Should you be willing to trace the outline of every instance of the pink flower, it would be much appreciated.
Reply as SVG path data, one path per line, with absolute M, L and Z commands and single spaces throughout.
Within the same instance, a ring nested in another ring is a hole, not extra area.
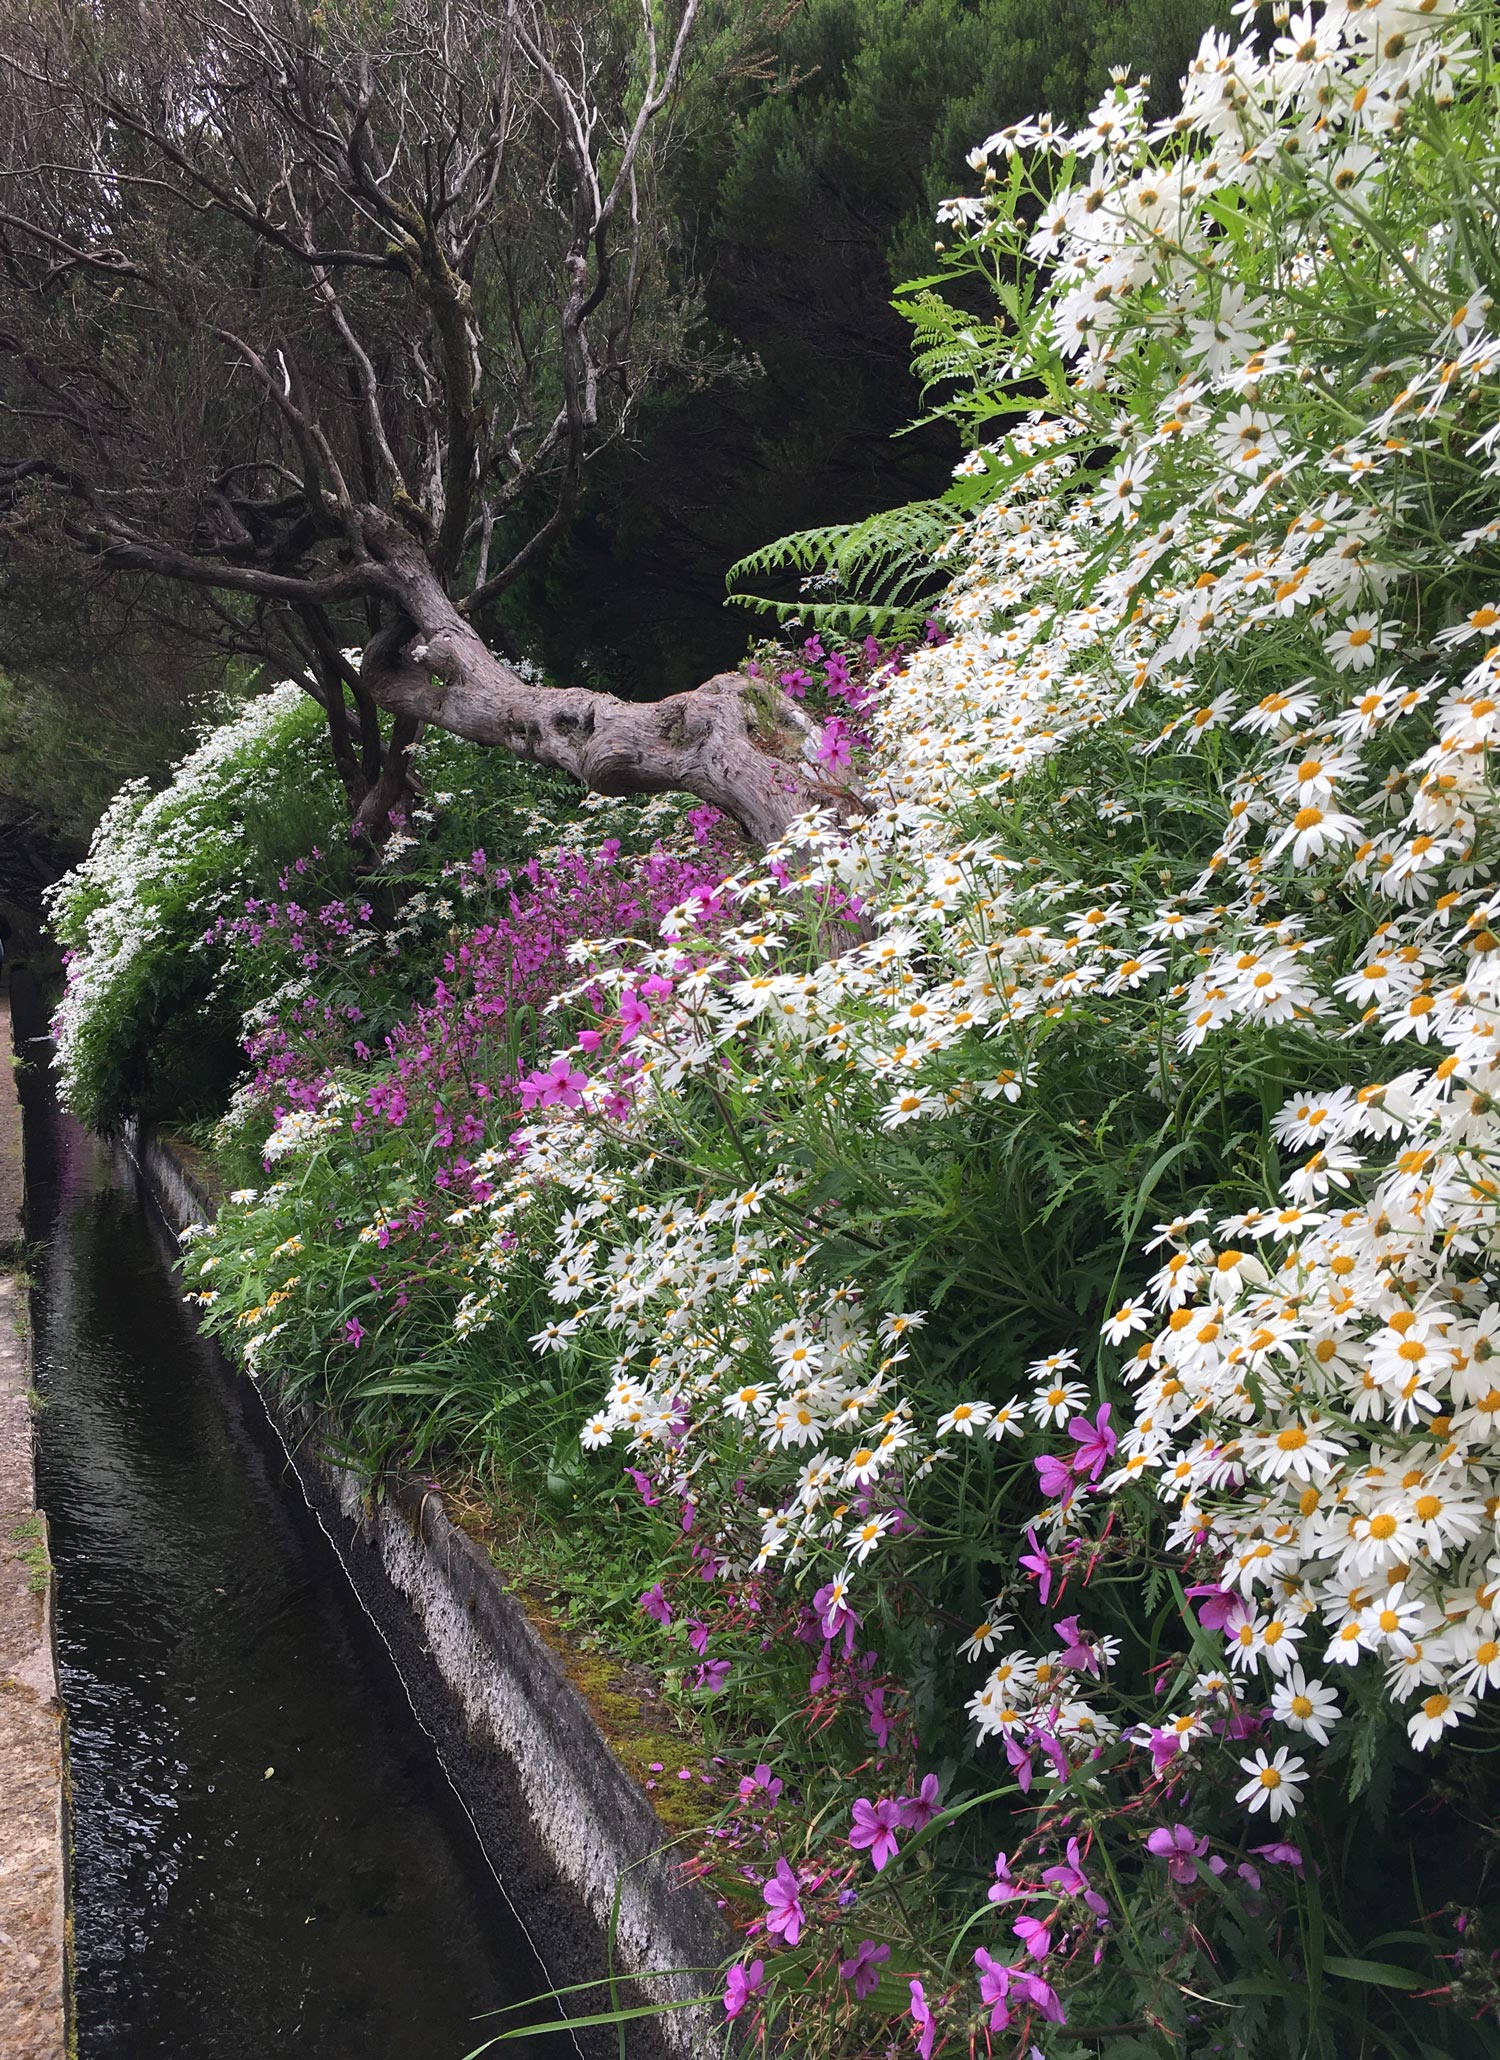
M 806 1916 L 800 1901 L 800 1882 L 784 1858 L 779 1858 L 773 1876 L 763 1885 L 763 1898 L 768 1907 L 767 1927 L 772 1933 L 780 1935 L 789 1946 L 795 1946 L 799 1941 Z
M 837 1596 L 837 1583 L 829 1582 L 815 1592 L 813 1603 L 824 1638 L 831 1641 L 843 1633 L 846 1656 L 852 1655 L 855 1631 L 860 1627 L 862 1620 L 847 1602 Z
M 759 1762 L 750 1775 L 740 1778 L 739 1793 L 742 1801 L 750 1801 L 759 1792 L 764 1792 L 773 1806 L 783 1791 L 783 1781 L 773 1775 L 770 1766 Z
M 635 988 L 627 988 L 621 995 L 619 1008 L 620 1042 L 624 1044 L 629 1042 L 651 1022 L 651 1009 Z
M 1089 1635 L 1081 1632 L 1079 1616 L 1075 1615 L 1054 1622 L 1054 1630 L 1065 1645 L 1058 1664 L 1096 1676 L 1100 1670 L 1099 1661 Z
M 1016 1774 L 1019 1786 L 1024 1794 L 1028 1794 L 1034 1778 L 1034 1764 L 1031 1754 L 1012 1736 L 1005 1734 L 1003 1744 L 1009 1765 Z
M 880 1978 L 879 1966 L 890 1958 L 890 1945 L 877 1945 L 873 1940 L 865 1939 L 860 1943 L 852 1957 L 839 1963 L 839 1973 L 842 1980 L 852 1983 L 856 2000 L 864 2000 L 878 1988 Z
M 1060 2024 L 1066 2022 L 1066 2014 L 1054 1991 L 1042 1978 L 1021 1968 L 997 1961 L 982 1947 L 975 1952 L 975 1963 L 980 1971 L 981 2002 L 991 2005 L 990 2029 L 1004 2029 L 1010 2021 L 1012 2002 L 1038 2008 L 1049 2021 Z
M 352 1317 L 344 1323 L 345 1340 L 351 1345 L 358 1348 L 367 1334 L 357 1317 Z
M 866 1798 L 857 1798 L 853 1805 L 849 1845 L 856 1850 L 868 1849 L 873 1866 L 878 1873 L 899 1850 L 894 1832 L 901 1827 L 901 1805 L 893 1799 L 882 1798 L 872 1805 Z
M 996 1879 L 988 1891 L 987 1899 L 998 1904 L 1002 1904 L 1011 1900 L 1029 1898 L 1035 1891 L 1016 1884 L 1010 1868 L 1007 1854 L 1003 1851 L 997 1854 L 994 1868 Z
M 1070 1838 L 1067 1844 L 1065 1861 L 1043 1871 L 1042 1880 L 1057 1889 L 1060 1894 L 1080 1897 L 1097 1916 L 1108 1916 L 1108 1904 L 1104 1897 L 1092 1887 L 1081 1865 L 1078 1838 Z
M 921 2060 L 931 2060 L 936 2028 L 932 2013 L 926 1999 L 923 1983 L 918 1979 L 912 1978 L 909 1983 L 910 2001 L 910 2014 L 917 2028 L 917 2049 Z
M 1176 1732 L 1154 1728 L 1149 1731 L 1147 1742 L 1153 1763 L 1153 1774 L 1159 1777 L 1188 1748 L 1189 1740 Z
M 1279 1841 L 1253 1848 L 1252 1851 L 1268 1860 L 1272 1863 L 1286 1865 L 1300 1873 L 1303 1867 L 1303 1861 L 1300 1849 L 1289 1843 Z
M 568 1107 L 577 1107 L 581 1104 L 583 1090 L 588 1084 L 586 1075 L 572 1068 L 566 1056 L 559 1056 L 547 1069 L 533 1071 L 521 1081 L 521 1105 L 526 1111 L 536 1107 L 546 1109 L 560 1103 Z
M 659 1582 L 643 1592 L 639 1599 L 639 1607 L 656 1622 L 664 1627 L 670 1625 L 672 1618 L 672 1609 Z
M 851 728 L 844 720 L 836 716 L 830 716 L 824 723 L 819 744 L 815 753 L 816 760 L 833 771 L 843 771 L 852 765 L 853 750 Z
M 1028 1526 L 1024 1539 L 1030 1548 L 1028 1554 L 1020 1556 L 1019 1564 L 1021 1569 L 1029 1574 L 1038 1587 L 1040 1600 L 1044 1608 L 1050 1600 L 1052 1577 L 1051 1560 L 1040 1545 L 1034 1526 Z
M 923 1778 L 916 1796 L 902 1798 L 897 1805 L 901 1827 L 908 1830 L 920 1831 L 938 1815 L 942 1807 L 940 1796 L 940 1784 L 936 1775 L 930 1773 Z
M 1185 1589 L 1189 1601 L 1203 1601 L 1197 1613 L 1200 1625 L 1207 1629 L 1234 1629 L 1245 1616 L 1243 1604 L 1237 1595 L 1215 1584 L 1199 1584 Z
M 737 1963 L 729 1970 L 724 1993 L 723 2004 L 726 2018 L 733 2019 L 740 2015 L 752 1997 L 763 1987 L 765 1975 L 764 1960 L 757 1958 L 747 1964 Z
M 1049 2021 L 1061 2025 L 1067 2022 L 1067 2013 L 1056 1993 L 1039 1975 L 1017 1971 L 1013 1978 L 1013 1987 Z
M 656 1494 L 650 1477 L 642 1470 L 626 1467 L 625 1472 L 632 1481 L 646 1507 L 658 1506 L 660 1499 Z
M 1167 1859 L 1169 1878 L 1179 1883 L 1190 1884 L 1197 1878 L 1195 1861 L 1207 1854 L 1208 1840 L 1206 1836 L 1196 1839 L 1188 1825 L 1179 1823 L 1171 1827 L 1161 1827 L 1152 1831 L 1146 1840 L 1148 1852 Z
M 1078 1476 L 1096 1483 L 1116 1450 L 1118 1439 L 1109 1422 L 1112 1405 L 1107 1403 L 1101 1406 L 1094 1422 L 1081 1415 L 1073 1419 L 1068 1426 L 1068 1435 L 1080 1447 L 1073 1463 Z
M 981 2003 L 991 2006 L 990 2030 L 1004 2029 L 1009 2024 L 1011 2012 L 1008 2001 L 1012 1978 L 1012 1970 L 1007 1964 L 996 1961 L 984 1948 L 976 1949 L 974 1960 L 980 1971 Z
M 1050 1454 L 1044 1454 L 1034 1459 L 1033 1463 L 1039 1477 L 1039 1483 L 1043 1494 L 1050 1499 L 1056 1498 L 1066 1502 L 1071 1497 L 1073 1478 L 1071 1463 Z
M 1040 1960 L 1045 1959 L 1051 1950 L 1052 1938 L 1046 1922 L 1040 1919 L 1023 1915 L 1012 1924 L 1012 1931 L 1022 1942 L 1031 1957 Z

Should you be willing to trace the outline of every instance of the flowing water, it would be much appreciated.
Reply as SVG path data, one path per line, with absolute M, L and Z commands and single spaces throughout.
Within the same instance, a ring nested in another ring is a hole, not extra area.
M 78 2060 L 460 2060 L 498 2027 L 482 2016 L 549 1987 L 326 1540 L 307 1512 L 249 1386 L 230 1377 L 187 1319 L 145 1199 L 101 1147 L 58 1111 L 40 1074 L 27 1082 L 28 1232 L 39 1248 L 35 1298 L 39 1497 L 50 1521 L 58 1581 L 58 1645 L 71 1744 Z M 571 2041 L 555 2034 L 498 2048 L 538 2060 L 574 2055 Z

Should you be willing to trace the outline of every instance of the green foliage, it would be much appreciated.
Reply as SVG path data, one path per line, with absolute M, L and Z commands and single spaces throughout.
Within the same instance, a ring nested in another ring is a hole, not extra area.
M 937 590 L 933 556 L 956 530 L 957 516 L 951 502 L 937 500 L 912 503 L 855 522 L 800 532 L 754 551 L 730 569 L 729 586 L 791 572 L 801 574 L 802 599 L 784 602 L 754 594 L 735 595 L 744 606 L 782 622 L 839 637 L 872 636 L 889 643 L 919 632 L 925 611 L 922 602 Z

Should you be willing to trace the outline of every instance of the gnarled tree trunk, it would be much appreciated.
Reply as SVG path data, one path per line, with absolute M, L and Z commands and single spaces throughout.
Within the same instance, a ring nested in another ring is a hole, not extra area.
M 698 687 L 654 703 L 629 703 L 592 690 L 536 687 L 493 653 L 449 596 L 418 542 L 373 509 L 365 512 L 364 533 L 390 619 L 363 650 L 360 685 L 378 705 L 405 721 L 431 723 L 461 737 L 570 774 L 589 790 L 609 796 L 684 791 L 733 817 L 757 846 L 774 844 L 797 815 L 817 805 L 854 813 L 864 806 L 854 791 L 829 785 L 804 751 L 813 729 L 805 715 L 777 686 L 737 673 L 718 674 Z

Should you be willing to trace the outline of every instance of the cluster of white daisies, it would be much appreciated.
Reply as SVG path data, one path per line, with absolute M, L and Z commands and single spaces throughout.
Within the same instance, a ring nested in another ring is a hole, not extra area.
M 1423 0 L 1346 1 L 1281 21 L 1273 47 L 1206 37 L 1175 119 L 1151 130 L 1139 87 L 1121 81 L 1078 134 L 1027 122 L 974 153 L 986 192 L 943 211 L 963 248 L 1044 268 L 1045 285 L 1002 373 L 1053 398 L 959 468 L 993 490 L 946 548 L 945 641 L 918 652 L 883 683 L 863 819 L 799 824 L 775 864 L 739 876 L 734 928 L 700 935 L 700 908 L 678 910 L 659 945 L 589 943 L 578 955 L 624 1008 L 567 1053 L 566 1092 L 524 1131 L 521 1163 L 493 1154 L 494 1198 L 457 1213 L 471 1235 L 461 1329 L 493 1318 L 518 1251 L 544 1265 L 559 1312 L 536 1347 L 599 1350 L 610 1376 L 585 1444 L 626 1440 L 710 1512 L 727 1563 L 830 1564 L 839 1601 L 894 1532 L 914 1482 L 967 1441 L 1064 1423 L 1092 1399 L 1068 1352 L 1038 1365 L 1031 1396 L 974 1395 L 926 1422 L 901 1376 L 914 1316 L 876 1311 L 808 1266 L 832 1218 L 808 1189 L 806 1134 L 964 1123 L 976 1104 L 1025 1098 L 1044 1038 L 1078 1025 L 1165 1026 L 1141 1089 L 1169 1108 L 1194 1055 L 1289 1033 L 1312 1079 L 1275 1122 L 1285 1178 L 1228 1216 L 1166 1224 L 1134 1263 L 1142 1286 L 1108 1323 L 1135 1405 L 1100 1492 L 1150 1492 L 1170 1509 L 1170 1544 L 1225 1593 L 1226 1672 L 1195 1677 L 1188 1710 L 1161 1723 L 1187 1752 L 1228 1698 L 1258 1692 L 1293 1735 L 1322 1744 L 1339 1718 L 1338 1668 L 1376 1667 L 1425 1747 L 1500 1683 L 1495 1247 L 1500 1181 L 1500 912 L 1490 760 L 1500 708 L 1500 573 L 1486 593 L 1500 519 L 1481 519 L 1500 463 L 1499 345 L 1465 251 L 1464 205 L 1492 228 L 1476 167 L 1496 165 L 1487 14 Z M 1098 1738 L 1110 1651 L 1006 1654 L 969 1707 L 981 1732 Z M 1041 806 L 1114 835 L 1119 863 L 1102 879 L 1027 852 L 1027 794 L 1060 758 L 1079 783 Z M 1247 1804 L 1294 1807 L 1302 1764 L 1282 1744 L 1245 1760 Z M 871 934 L 837 956 L 808 910 L 826 892 L 861 896 Z M 1154 824 L 1166 792 L 1213 836 L 1180 877 Z M 1442 193 L 1436 129 L 1463 123 L 1476 198 Z M 1095 1507 L 1084 1494 L 1043 1512 L 1055 1550 Z M 1043 204 L 1017 211 L 1002 165 L 1024 164 Z M 736 1442 L 759 1506 L 731 1495 L 724 1441 Z

